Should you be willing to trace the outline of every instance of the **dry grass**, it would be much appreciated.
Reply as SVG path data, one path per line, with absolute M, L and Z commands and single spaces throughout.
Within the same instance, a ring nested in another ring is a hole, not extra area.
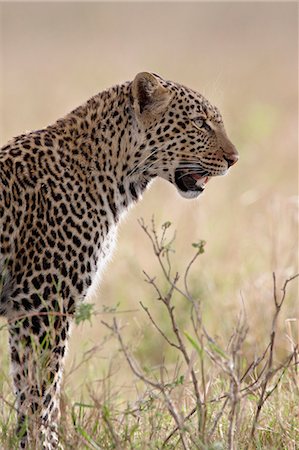
M 102 320 L 110 324 L 114 315 L 122 326 L 122 336 L 146 377 L 170 384 L 171 400 L 184 408 L 178 412 L 186 416 L 195 406 L 189 382 L 181 383 L 182 363 L 177 354 L 154 328 L 139 304 L 140 299 L 167 333 L 172 333 L 167 314 L 143 278 L 142 269 L 152 276 L 158 275 L 157 262 L 146 237 L 136 221 L 142 216 L 148 224 L 154 212 L 158 225 L 170 220 L 178 232 L 173 268 L 181 274 L 194 251 L 190 244 L 201 239 L 207 241 L 205 253 L 201 255 L 189 278 L 191 294 L 200 299 L 205 327 L 221 349 L 229 349 L 230 338 L 236 328 L 239 311 L 245 308 L 248 331 L 242 345 L 240 373 L 266 349 L 269 340 L 274 312 L 272 271 L 276 274 L 278 288 L 298 270 L 298 200 L 297 27 L 296 3 L 157 4 L 85 4 L 0 3 L 0 15 L 2 35 L 1 62 L 0 140 L 3 144 L 13 135 L 48 124 L 103 88 L 121 80 L 130 79 L 140 70 L 152 70 L 199 90 L 221 108 L 230 138 L 240 150 L 240 161 L 228 177 L 212 180 L 200 201 L 186 201 L 178 197 L 173 187 L 162 181 L 156 182 L 121 226 L 117 251 L 105 275 L 98 297 L 90 299 L 97 315 L 75 327 L 70 348 L 62 401 L 65 412 L 62 433 L 71 448 L 160 448 L 176 425 L 163 393 L 155 391 L 132 373 L 113 333 L 100 324 Z M 254 442 L 249 438 L 261 391 L 245 397 L 234 415 L 236 421 L 235 448 L 295 449 L 298 441 L 298 388 L 295 369 L 290 365 L 274 392 L 263 405 Z M 297 285 L 294 281 L 290 286 L 276 324 L 274 367 L 286 360 L 298 340 Z M 5 327 L 0 330 L 0 397 L 1 448 L 9 448 L 15 421 L 6 342 L 7 337 Z M 207 363 L 208 399 L 216 398 L 230 389 L 230 379 L 224 369 L 211 361 Z M 232 417 L 227 404 L 212 435 L 203 448 L 225 449 Z M 190 310 L 182 299 L 175 298 L 179 329 L 190 334 Z M 226 399 L 207 406 L 206 419 L 208 433 Z M 180 435 L 176 432 L 164 448 L 174 448 Z M 197 422 L 194 414 L 187 425 L 197 432 Z M 163 292 L 168 283 L 158 276 Z M 187 340 L 189 352 L 193 345 Z M 187 379 L 186 366 L 182 375 Z M 176 448 L 183 448 L 180 440 Z
M 281 351 L 279 337 L 279 323 L 284 307 L 298 296 L 291 290 L 299 274 L 289 277 L 279 286 L 274 272 L 272 275 L 271 301 L 265 326 L 267 337 L 253 357 L 247 346 L 249 338 L 257 334 L 248 328 L 248 312 L 243 304 L 238 317 L 231 319 L 231 336 L 212 336 L 204 318 L 205 305 L 194 293 L 189 281 L 204 253 L 205 243 L 201 241 L 192 244 L 193 256 L 181 274 L 173 268 L 175 241 L 174 236 L 170 232 L 171 226 L 169 221 L 158 230 L 154 221 L 148 226 L 141 220 L 141 226 L 151 244 L 160 273 L 154 277 L 144 272 L 145 281 L 152 289 L 152 300 L 141 305 L 150 334 L 151 350 L 157 343 L 160 361 L 154 365 L 148 363 L 150 359 L 138 354 L 144 344 L 148 345 L 146 333 L 137 341 L 132 339 L 128 345 L 128 326 L 116 309 L 103 312 L 93 311 L 91 304 L 84 304 L 78 312 L 76 321 L 79 326 L 87 320 L 100 321 L 106 333 L 104 341 L 97 347 L 89 348 L 77 364 L 73 365 L 68 376 L 76 380 L 80 366 L 84 369 L 86 394 L 82 392 L 79 401 L 74 400 L 75 394 L 73 389 L 65 389 L 62 399 L 62 410 L 61 439 L 67 449 L 77 448 L 114 449 L 168 449 L 181 448 L 185 450 L 198 449 L 246 449 L 267 448 L 296 449 L 299 437 L 299 430 L 295 410 L 298 400 L 298 345 L 288 323 L 287 331 L 288 347 Z M 96 380 L 92 362 L 107 346 L 111 351 L 106 373 Z M 8 415 L 3 426 L 2 439 L 10 449 L 15 447 L 10 418 L 14 406 L 7 403 L 4 410 Z M 124 371 L 131 374 L 131 380 L 124 381 L 123 375 Z M 87 369 L 91 369 L 92 380 L 86 380 Z M 121 372 L 122 382 L 117 381 Z

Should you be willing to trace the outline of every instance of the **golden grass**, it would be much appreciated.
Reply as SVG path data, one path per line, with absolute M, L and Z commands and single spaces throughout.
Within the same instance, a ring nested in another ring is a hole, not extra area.
M 249 360 L 262 351 L 268 341 L 272 314 L 272 271 L 277 272 L 278 284 L 298 271 L 298 209 L 297 20 L 296 3 L 152 4 L 85 4 L 0 3 L 0 17 L 2 30 L 1 115 L 1 144 L 27 129 L 39 128 L 53 121 L 101 89 L 119 81 L 133 78 L 137 71 L 149 69 L 199 90 L 221 108 L 230 138 L 240 150 L 240 161 L 227 177 L 213 180 L 202 198 L 193 202 L 181 199 L 170 184 L 158 180 L 120 226 L 118 247 L 105 275 L 98 295 L 90 300 L 101 314 L 75 328 L 71 342 L 64 386 L 67 417 L 66 426 L 75 447 L 78 436 L 73 430 L 70 418 L 72 405 L 77 416 L 80 402 L 109 404 L 113 421 L 126 401 L 144 404 L 137 427 L 129 414 L 127 428 L 132 434 L 132 448 L 158 448 L 173 422 L 159 398 L 151 408 L 149 398 L 118 351 L 118 345 L 114 338 L 105 339 L 107 331 L 100 323 L 100 319 L 109 320 L 115 315 L 108 311 L 118 305 L 116 315 L 126 327 L 123 332 L 127 342 L 133 343 L 137 359 L 149 369 L 166 361 L 171 373 L 176 362 L 175 356 L 154 332 L 139 304 L 140 299 L 158 314 L 162 313 L 152 292 L 143 280 L 142 269 L 153 275 L 159 271 L 149 244 L 136 221 L 141 216 L 148 222 L 154 213 L 158 224 L 170 220 L 178 231 L 174 266 L 180 271 L 192 254 L 191 243 L 203 239 L 207 241 L 206 248 L 191 276 L 192 289 L 201 299 L 206 327 L 225 348 L 242 304 L 246 310 L 249 330 L 244 346 L 244 353 Z M 297 426 L 295 422 L 298 393 L 290 378 L 286 378 L 265 407 L 256 448 L 295 449 Z M 298 340 L 298 287 L 295 282 L 290 288 L 278 323 L 276 359 L 281 361 L 290 349 L 290 342 Z M 112 448 L 108 417 L 102 437 L 97 429 L 97 416 L 103 420 L 102 410 L 82 408 L 81 428 L 99 439 L 101 448 Z M 0 395 L 5 402 L 12 403 L 5 329 L 0 332 L 1 346 Z M 241 412 L 248 419 L 238 431 L 238 448 L 245 448 L 249 422 L 255 400 L 248 399 Z M 4 402 L 0 410 L 3 448 L 6 435 L 12 434 L 14 414 Z M 189 316 L 183 303 L 178 300 L 181 328 L 188 329 Z M 228 420 L 224 418 L 213 448 L 222 448 Z M 85 448 L 86 437 L 80 441 L 79 448 Z

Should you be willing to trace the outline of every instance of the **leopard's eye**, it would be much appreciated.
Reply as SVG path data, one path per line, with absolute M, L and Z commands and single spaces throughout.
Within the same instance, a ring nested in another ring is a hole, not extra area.
M 211 127 L 203 117 L 199 117 L 192 120 L 192 121 L 196 128 L 201 129 L 203 128 L 209 131 L 212 129 Z
M 204 122 L 203 118 L 197 118 L 193 120 L 193 122 L 198 128 L 202 128 L 204 123 Z

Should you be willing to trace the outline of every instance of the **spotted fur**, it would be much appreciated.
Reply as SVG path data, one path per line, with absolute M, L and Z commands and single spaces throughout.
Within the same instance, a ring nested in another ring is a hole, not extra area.
M 18 136 L 0 150 L 0 313 L 8 319 L 12 375 L 15 389 L 18 414 L 18 431 L 21 448 L 40 448 L 51 450 L 58 448 L 59 394 L 67 344 L 76 307 L 85 297 L 96 276 L 102 269 L 110 255 L 114 244 L 116 228 L 120 218 L 129 205 L 137 201 L 151 181 L 158 176 L 172 182 L 183 196 L 193 198 L 203 190 L 202 180 L 225 174 L 229 166 L 237 161 L 237 152 L 226 135 L 220 113 L 202 96 L 193 90 L 150 73 L 140 73 L 134 80 L 111 88 L 99 94 L 47 128 Z

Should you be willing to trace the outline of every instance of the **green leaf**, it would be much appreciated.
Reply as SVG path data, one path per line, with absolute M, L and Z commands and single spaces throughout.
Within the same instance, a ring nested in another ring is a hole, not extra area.
M 257 399 L 258 399 L 256 395 L 252 394 L 248 394 L 247 397 L 247 399 L 256 403 L 257 403 Z
M 105 313 L 115 313 L 119 307 L 120 306 L 120 302 L 119 302 L 114 306 L 110 306 L 102 305 L 102 312 Z
M 170 227 L 171 226 L 171 222 L 170 221 L 166 221 L 166 222 L 162 224 L 162 229 L 166 229 Z
M 221 356 L 225 359 L 228 360 L 229 358 L 226 354 L 216 343 L 209 341 L 208 344 L 211 349 L 212 350 L 216 353 Z
M 82 322 L 86 321 L 87 319 L 91 324 L 91 319 L 93 312 L 94 314 L 93 307 L 94 309 L 94 304 L 90 303 L 81 303 L 76 311 L 75 317 L 75 321 L 76 325 L 78 325 Z
M 85 429 L 80 426 L 77 426 L 76 428 L 78 433 L 80 433 L 82 437 L 84 437 L 91 446 L 93 449 L 98 450 L 102 450 L 92 438 L 86 431 Z
M 204 251 L 205 244 L 206 246 L 206 241 L 202 240 L 199 240 L 199 242 L 193 243 L 192 244 L 193 247 L 198 249 L 199 254 L 203 254 L 205 250 Z
M 192 346 L 197 352 L 201 360 L 202 359 L 203 359 L 204 354 L 203 350 L 195 340 L 185 331 L 183 332 L 185 336 L 191 344 Z
M 180 375 L 176 381 L 176 385 L 183 385 L 185 377 L 183 376 L 185 375 Z

